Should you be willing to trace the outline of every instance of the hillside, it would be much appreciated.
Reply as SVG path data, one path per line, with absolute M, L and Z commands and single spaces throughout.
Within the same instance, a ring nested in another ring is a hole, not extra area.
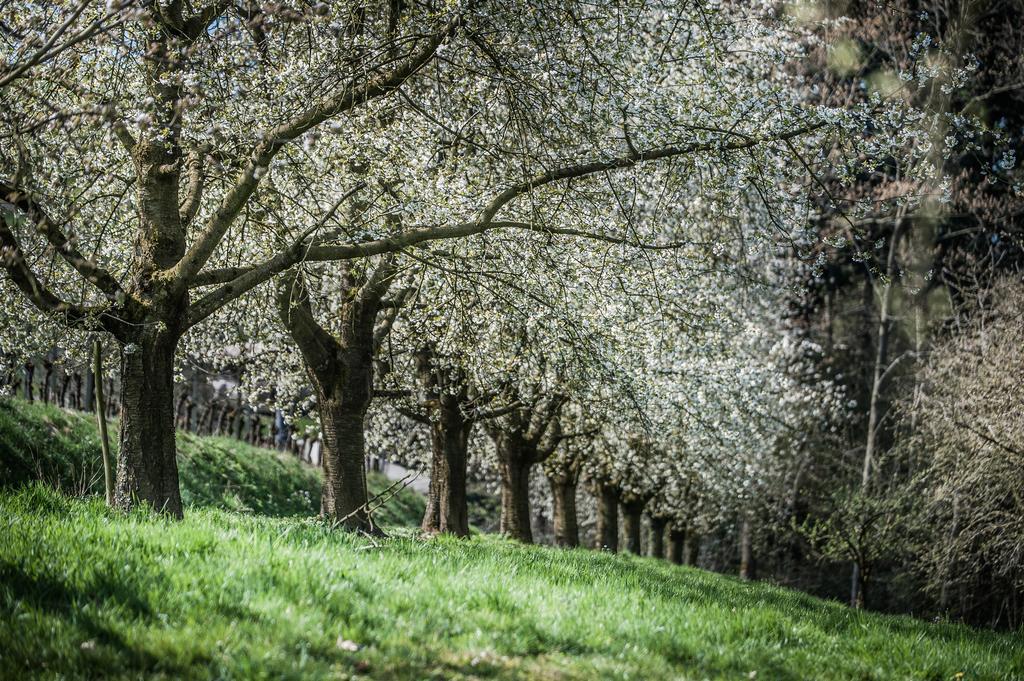
M 925 679 L 936 680 L 1024 678 L 1024 645 L 1019 637 L 855 611 L 794 592 L 640 558 L 516 545 L 493 538 L 419 540 L 409 535 L 374 541 L 327 530 L 316 521 L 269 518 L 214 509 L 193 509 L 181 523 L 139 513 L 127 516 L 106 509 L 99 500 L 72 500 L 40 485 L 0 494 L 0 667 L 8 678 L 89 678 L 101 673 L 122 678 L 401 678 L 547 678 Z
M 235 439 L 223 437 L 201 437 L 178 431 L 178 461 L 183 502 L 186 506 L 211 507 L 276 516 L 308 516 L 320 512 L 321 472 L 289 455 L 251 446 Z M 53 406 L 0 398 L 0 488 L 16 488 L 37 479 L 73 495 L 103 494 L 103 473 L 97 429 L 92 414 L 70 412 Z M 410 490 L 402 490 L 377 513 L 377 521 L 389 525 L 418 525 L 424 510 L 424 499 Z M 383 490 L 391 484 L 383 475 L 370 473 L 368 483 L 372 492 Z M 117 453 L 116 421 L 111 427 L 111 445 Z
M 423 498 L 407 489 L 378 514 L 392 538 L 372 541 L 330 531 L 313 517 L 319 503 L 319 472 L 288 456 L 228 439 L 178 434 L 182 492 L 189 509 L 182 523 L 140 513 L 125 516 L 105 508 L 98 497 L 103 483 L 95 427 L 89 416 L 16 400 L 0 402 L 0 678 L 92 678 L 102 673 L 117 678 L 391 678 L 700 679 L 1024 679 L 1024 641 L 1021 637 L 854 611 L 800 593 L 629 556 L 522 546 L 487 535 L 464 541 L 441 538 L 422 540 L 414 530 L 423 512 Z M 371 486 L 378 490 L 390 483 L 371 473 Z M 55 492 L 56 488 L 90 498 L 72 499 Z

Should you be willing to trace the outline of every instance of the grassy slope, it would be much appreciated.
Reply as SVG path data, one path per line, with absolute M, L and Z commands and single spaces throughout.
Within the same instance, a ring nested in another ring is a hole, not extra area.
M 320 470 L 305 465 L 292 456 L 254 447 L 230 438 L 205 437 L 179 432 L 178 437 L 182 497 L 186 505 L 212 507 L 277 516 L 312 515 L 319 511 L 321 477 Z M 0 488 L 18 487 L 36 479 L 73 494 L 103 494 L 103 477 L 98 436 L 92 415 L 69 412 L 55 407 L 15 400 L 0 400 Z M 378 522 L 390 525 L 418 525 L 424 508 L 423 498 L 408 489 L 394 497 L 377 515 Z M 369 483 L 372 494 L 391 484 L 381 475 L 371 473 Z M 116 429 L 112 428 L 112 444 L 116 451 Z
M 1020 637 L 854 611 L 795 592 L 633 557 L 515 545 L 494 538 L 417 540 L 409 535 L 376 542 L 328 530 L 314 521 L 245 515 L 216 509 L 195 509 L 180 523 L 138 513 L 127 517 L 108 510 L 97 500 L 70 500 L 41 485 L 0 494 L 0 669 L 12 677 L 89 677 L 103 672 L 119 677 L 212 678 L 340 678 L 349 674 L 373 678 L 742 678 L 777 679 L 1024 679 L 1024 642 Z M 346 651 L 347 640 L 362 647 Z
M 416 541 L 408 531 L 379 544 L 335 533 L 310 520 L 260 517 L 310 515 L 319 505 L 319 473 L 290 458 L 227 439 L 179 435 L 183 496 L 193 507 L 184 522 L 174 523 L 140 513 L 127 517 L 106 510 L 98 500 L 74 501 L 27 482 L 38 478 L 72 493 L 97 493 L 102 485 L 95 428 L 89 417 L 39 405 L 0 400 L 0 678 L 113 675 L 214 678 L 336 678 L 350 673 L 377 678 L 708 678 L 821 678 L 889 679 L 1024 678 L 1024 641 L 1017 637 L 851 611 L 798 593 L 631 557 L 518 546 L 495 539 Z M 422 497 L 405 491 L 378 518 L 388 525 L 416 525 L 423 512 Z M 339 637 L 364 646 L 354 653 L 338 646 Z M 373 475 L 370 486 L 379 489 L 388 483 Z

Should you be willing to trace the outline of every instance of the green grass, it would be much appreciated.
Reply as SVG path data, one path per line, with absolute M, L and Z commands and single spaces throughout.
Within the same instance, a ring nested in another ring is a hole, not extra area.
M 319 512 L 321 492 L 321 472 L 290 455 L 252 446 L 231 438 L 204 437 L 178 432 L 178 461 L 183 503 L 188 506 L 211 507 L 276 516 L 312 515 Z M 15 488 L 37 480 L 73 495 L 103 494 L 103 476 L 98 435 L 93 415 L 66 411 L 56 407 L 16 400 L 0 400 L 0 488 Z M 424 512 L 424 499 L 409 489 L 393 497 L 376 515 L 377 522 L 387 525 L 418 525 Z M 370 473 L 369 479 L 370 494 L 378 492 L 391 484 L 382 474 Z M 116 452 L 116 423 L 111 425 L 112 445 Z
M 290 457 L 228 439 L 179 434 L 179 463 L 187 518 L 179 523 L 140 511 L 128 516 L 106 509 L 96 496 L 102 488 L 98 441 L 92 417 L 16 400 L 0 400 L 0 678 L 340 678 L 419 679 L 430 678 L 665 679 L 1024 679 L 1023 637 L 854 611 L 800 593 L 634 557 L 520 546 L 492 537 L 420 540 L 413 531 L 423 514 L 423 498 L 406 489 L 377 516 L 393 537 L 374 541 L 332 531 L 312 518 L 319 506 L 320 472 Z M 380 474 L 370 474 L 371 492 L 389 484 Z M 91 497 L 74 500 L 53 490 Z
M 631 679 L 1024 679 L 1024 641 L 1018 636 L 855 611 L 791 591 L 635 557 L 521 546 L 494 538 L 418 540 L 411 534 L 373 541 L 328 529 L 313 520 L 269 518 L 210 508 L 195 509 L 180 523 L 138 512 L 124 517 L 96 500 L 74 500 L 37 485 L 0 493 L 0 670 L 10 678 L 91 678 L 102 674 L 117 678 L 319 678 L 436 679 L 466 678 Z

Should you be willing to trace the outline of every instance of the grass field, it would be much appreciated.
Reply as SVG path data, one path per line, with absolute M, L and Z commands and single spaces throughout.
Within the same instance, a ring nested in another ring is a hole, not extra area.
M 379 519 L 389 525 L 390 538 L 370 540 L 331 530 L 311 517 L 318 503 L 318 473 L 292 459 L 226 439 L 180 436 L 183 494 L 190 506 L 180 523 L 140 511 L 127 516 L 106 508 L 96 494 L 94 434 L 89 418 L 35 405 L 0 401 L 0 678 L 395 679 L 718 679 L 1024 679 L 1024 637 L 857 611 L 793 591 L 630 556 L 523 546 L 482 534 L 468 540 L 419 538 L 414 528 L 423 512 L 422 498 L 406 490 Z M 73 499 L 54 490 L 55 486 L 92 495 Z
M 315 521 L 264 517 L 214 509 L 195 509 L 180 523 L 140 513 L 124 517 L 96 500 L 72 500 L 38 484 L 0 497 L 0 664 L 10 678 L 90 678 L 94 676 L 176 678 L 540 678 L 932 679 L 937 680 L 1024 678 L 1024 646 L 1020 637 L 854 611 L 798 593 L 635 557 L 520 546 L 491 537 L 418 540 L 407 531 L 377 542 L 331 531 Z

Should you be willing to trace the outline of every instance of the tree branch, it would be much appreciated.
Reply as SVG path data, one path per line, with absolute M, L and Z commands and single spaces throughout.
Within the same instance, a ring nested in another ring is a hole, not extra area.
M 256 148 L 250 161 L 222 200 L 205 231 L 191 246 L 175 268 L 174 276 L 186 285 L 205 265 L 240 212 L 256 189 L 264 172 L 274 157 L 286 144 L 323 122 L 369 101 L 387 94 L 400 87 L 432 59 L 439 45 L 461 25 L 463 18 L 460 13 L 440 31 L 430 37 L 422 48 L 413 54 L 397 69 L 360 86 L 352 81 L 294 118 L 274 128 Z
M 666 146 L 611 160 L 568 166 L 538 175 L 532 180 L 514 186 L 502 192 L 489 203 L 480 221 L 416 228 L 388 237 L 360 243 L 335 245 L 295 243 L 288 249 L 244 271 L 236 277 L 225 282 L 222 288 L 210 294 L 195 304 L 190 312 L 189 325 L 196 323 L 227 303 L 302 260 L 313 262 L 349 260 L 396 252 L 427 242 L 478 235 L 495 229 L 512 228 L 574 236 L 621 244 L 633 243 L 627 239 L 567 228 L 548 228 L 518 221 L 493 221 L 495 214 L 511 200 L 536 188 L 562 180 L 577 178 L 610 170 L 628 168 L 645 161 L 662 159 L 704 151 L 745 149 L 768 141 L 789 140 L 822 127 L 823 123 L 803 126 L 778 135 L 723 144 L 695 144 L 683 146 Z M 218 272 L 216 281 L 209 281 L 199 276 L 205 286 L 228 278 L 229 271 Z M 641 245 L 642 248 L 657 249 L 679 247 L 681 243 L 660 245 Z
M 200 207 L 205 183 L 204 162 L 205 157 L 209 149 L 204 145 L 190 154 L 188 162 L 187 187 L 185 198 L 179 210 L 180 219 L 183 227 L 187 227 L 195 217 Z
M 337 358 L 340 347 L 338 341 L 326 330 L 317 323 L 313 313 L 308 293 L 298 271 L 293 271 L 282 281 L 277 297 L 278 310 L 282 324 L 286 327 L 299 348 L 309 369 L 324 381 L 337 374 Z
M 0 74 L 0 90 L 18 79 L 26 76 L 33 67 L 82 42 L 100 33 L 108 31 L 124 23 L 126 19 L 122 18 L 108 25 L 104 25 L 105 21 L 112 18 L 133 4 L 133 0 L 127 0 L 111 7 L 105 14 L 91 22 L 62 42 L 57 42 L 78 19 L 87 6 L 91 5 L 93 0 L 82 0 L 75 7 L 66 21 L 58 27 L 32 55 L 20 63 L 16 62 Z
M 524 408 L 526 406 L 518 400 L 503 407 L 493 409 L 485 411 L 481 411 L 474 415 L 471 420 L 475 422 L 490 420 L 506 415 Z
M 0 219 L 0 256 L 4 268 L 13 282 L 32 303 L 41 311 L 64 316 L 64 321 L 70 325 L 78 325 L 92 314 L 97 314 L 103 310 L 99 308 L 92 309 L 70 303 L 61 299 L 43 285 L 38 279 L 26 261 L 15 236 L 8 224 L 8 215 L 3 215 Z
M 15 211 L 19 211 L 35 223 L 35 227 L 47 240 L 66 262 L 90 283 L 109 296 L 124 295 L 124 291 L 117 280 L 105 269 L 97 265 L 91 260 L 82 255 L 80 251 L 72 245 L 67 237 L 53 222 L 37 203 L 26 193 L 0 180 L 0 200 L 9 205 Z

